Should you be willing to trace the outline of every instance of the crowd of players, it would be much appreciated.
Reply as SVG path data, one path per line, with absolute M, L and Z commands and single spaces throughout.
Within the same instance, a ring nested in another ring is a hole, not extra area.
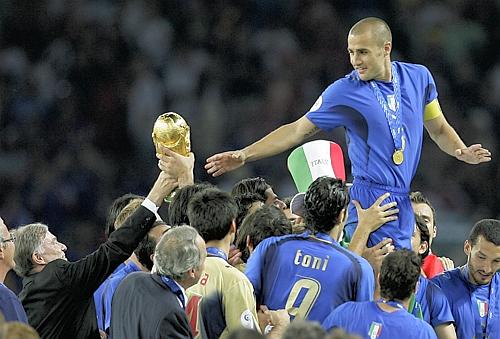
M 37 338 L 77 338 L 109 337 L 120 338 L 259 338 L 265 334 L 271 338 L 350 338 L 354 337 L 377 338 L 407 337 L 412 338 L 471 338 L 483 332 L 485 338 L 495 338 L 499 334 L 498 293 L 500 258 L 500 220 L 482 219 L 473 228 L 463 248 L 468 259 L 466 265 L 455 269 L 450 259 L 438 257 L 431 251 L 432 240 L 436 235 L 435 210 L 421 192 L 412 193 L 411 198 L 416 217 L 412 242 L 413 251 L 396 249 L 388 241 L 375 248 L 367 248 L 364 235 L 380 227 L 391 213 L 381 204 L 385 195 L 366 210 L 358 206 L 359 226 L 350 244 L 341 241 L 349 195 L 346 185 L 339 179 L 322 176 L 312 182 L 303 198 L 292 201 L 292 208 L 277 197 L 270 185 L 263 178 L 248 178 L 236 183 L 229 194 L 208 183 L 194 183 L 192 173 L 194 158 L 185 158 L 165 150 L 168 156 L 160 156 L 161 173 L 147 197 L 127 194 L 115 200 L 109 211 L 107 229 L 108 240 L 95 252 L 76 262 L 68 262 L 64 257 L 65 248 L 44 224 L 36 223 L 23 226 L 10 233 L 2 221 L 1 256 L 2 279 L 12 267 L 24 280 L 19 299 L 2 284 L 0 308 L 7 322 L 1 325 L 0 338 Z M 176 188 L 165 222 L 158 214 L 158 206 Z

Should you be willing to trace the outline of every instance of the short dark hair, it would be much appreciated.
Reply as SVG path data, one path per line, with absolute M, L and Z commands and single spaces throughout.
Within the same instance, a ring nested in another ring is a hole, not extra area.
M 216 187 L 212 184 L 205 182 L 197 183 L 183 187 L 177 190 L 170 203 L 168 212 L 169 218 L 169 223 L 171 226 L 188 225 L 189 221 L 187 214 L 187 207 L 190 200 L 195 194 L 205 189 Z
M 388 300 L 404 300 L 410 297 L 415 290 L 416 285 L 421 273 L 420 264 L 421 266 L 421 261 L 415 253 L 406 249 L 403 249 L 387 254 L 383 261 L 381 266 L 379 282 L 380 284 L 380 293 L 382 297 Z
M 234 185 L 231 192 L 231 196 L 236 199 L 241 199 L 248 195 L 252 195 L 257 199 L 263 202 L 267 201 L 266 190 L 272 187 L 266 182 L 266 180 L 260 177 L 255 177 L 253 178 L 246 178 L 241 180 Z
M 206 242 L 213 240 L 222 240 L 228 233 L 232 223 L 236 217 L 238 208 L 233 198 L 227 193 L 215 188 L 206 189 L 194 195 L 192 199 L 189 201 L 187 213 L 189 220 L 189 224 L 197 230 Z
M 135 199 L 143 199 L 146 197 L 131 193 L 127 193 L 119 197 L 114 200 L 109 208 L 105 224 L 105 237 L 108 238 L 112 232 L 116 229 L 115 224 L 116 219 L 123 209 L 123 208 L 129 204 L 129 202 Z
M 483 236 L 485 240 L 492 243 L 496 246 L 500 246 L 500 220 L 494 219 L 482 219 L 475 224 L 472 229 L 469 235 L 469 240 L 473 247 L 477 242 L 479 236 Z
M 259 194 L 255 193 L 248 193 L 248 194 L 241 196 L 233 197 L 238 207 L 238 214 L 237 212 L 236 222 L 237 226 L 240 226 L 247 215 L 252 205 L 256 202 L 260 202 L 264 204 L 264 200 L 263 202 L 262 199 Z
M 153 265 L 153 261 L 151 257 L 154 253 L 155 248 L 157 243 L 160 239 L 156 239 L 153 237 L 151 237 L 148 232 L 145 237 L 140 241 L 136 249 L 134 250 L 134 254 L 136 255 L 139 262 L 151 272 Z M 164 221 L 158 220 L 154 222 L 151 228 L 152 229 L 158 226 L 165 225 L 167 224 Z
M 246 238 L 249 236 L 253 246 L 255 247 L 263 240 L 272 236 L 279 236 L 293 233 L 292 232 L 292 225 L 282 210 L 273 205 L 264 205 L 246 217 L 238 231 L 236 245 L 243 254 L 242 258 L 245 263 L 249 256 L 249 253 L 246 244 Z
M 345 183 L 340 179 L 330 177 L 326 176 L 322 176 L 313 181 L 306 192 L 304 199 L 304 206 L 305 210 L 304 217 L 306 225 L 315 232 L 330 232 L 335 225 L 342 210 L 347 207 L 349 200 L 349 194 Z
M 418 191 L 415 191 L 410 193 L 410 199 L 412 203 L 417 204 L 424 204 L 428 205 L 432 212 L 434 223 L 432 226 L 435 226 L 437 222 L 436 219 L 436 211 L 430 201 L 422 192 Z
M 420 242 L 422 243 L 426 241 L 428 245 L 429 244 L 430 236 L 429 230 L 426 224 L 425 225 L 425 220 L 420 216 L 415 214 L 415 221 L 416 227 L 419 231 L 420 235 Z M 424 253 L 418 255 L 422 261 L 424 258 L 428 256 L 430 249 L 429 245 L 427 249 Z

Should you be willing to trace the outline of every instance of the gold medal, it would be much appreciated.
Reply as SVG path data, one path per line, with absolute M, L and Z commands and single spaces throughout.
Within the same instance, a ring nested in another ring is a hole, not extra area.
M 397 165 L 401 165 L 403 163 L 404 159 L 404 155 L 403 150 L 395 150 L 392 156 L 393 162 Z

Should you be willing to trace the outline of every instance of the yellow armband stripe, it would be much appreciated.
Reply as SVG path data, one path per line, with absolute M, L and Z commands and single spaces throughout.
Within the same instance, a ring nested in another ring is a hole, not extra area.
M 441 109 L 437 98 L 425 106 L 424 117 L 424 121 L 426 121 L 434 119 L 443 114 Z

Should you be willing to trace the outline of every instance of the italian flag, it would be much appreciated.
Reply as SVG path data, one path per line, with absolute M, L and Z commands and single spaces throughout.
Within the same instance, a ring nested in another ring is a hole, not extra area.
M 484 301 L 478 300 L 477 300 L 479 312 L 481 318 L 485 317 L 488 313 L 488 303 Z
M 289 155 L 287 163 L 288 167 L 298 191 L 299 192 L 305 192 L 311 183 L 317 178 L 321 176 L 328 176 L 341 179 L 345 182 L 345 171 L 343 154 L 340 146 L 333 142 L 325 140 L 316 140 L 304 144 L 296 149 Z
M 368 335 L 370 339 L 375 339 L 379 337 L 381 333 L 382 327 L 382 323 L 372 322 L 369 330 Z

